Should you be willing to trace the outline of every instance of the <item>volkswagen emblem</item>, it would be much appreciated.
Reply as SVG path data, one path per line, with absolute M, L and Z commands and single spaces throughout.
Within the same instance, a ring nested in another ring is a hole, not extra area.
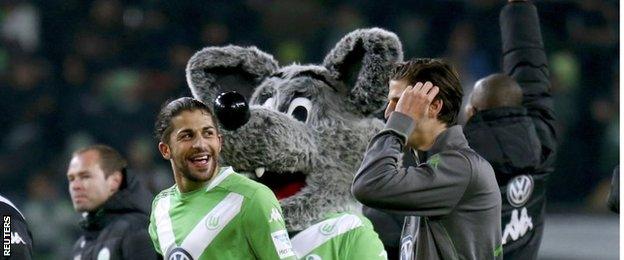
M 528 201 L 531 196 L 534 187 L 534 183 L 533 178 L 529 175 L 520 175 L 515 177 L 508 183 L 507 188 L 507 199 L 512 206 L 517 207 L 523 206 Z

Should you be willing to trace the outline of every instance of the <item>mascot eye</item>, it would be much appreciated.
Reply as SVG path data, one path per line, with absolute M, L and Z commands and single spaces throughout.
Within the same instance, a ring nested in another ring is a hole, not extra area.
M 274 99 L 275 98 L 271 97 L 269 98 L 264 102 L 262 106 L 268 108 L 273 108 L 274 106 Z
M 288 109 L 287 114 L 291 115 L 296 119 L 300 121 L 305 123 L 307 121 L 312 104 L 310 100 L 308 98 L 298 97 L 293 100 L 290 104 Z

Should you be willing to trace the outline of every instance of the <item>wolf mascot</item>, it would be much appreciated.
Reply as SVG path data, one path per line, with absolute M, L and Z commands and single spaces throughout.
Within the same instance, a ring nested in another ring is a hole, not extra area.
M 321 65 L 302 65 L 296 64 L 280 67 L 272 56 L 253 47 L 230 46 L 205 48 L 194 55 L 187 64 L 186 77 L 193 96 L 210 105 L 220 93 L 235 90 L 249 99 L 249 117 L 243 125 L 234 130 L 223 130 L 224 141 L 221 160 L 226 164 L 271 188 L 278 197 L 295 252 L 304 259 L 385 259 L 386 255 L 380 240 L 367 219 L 360 215 L 361 207 L 350 194 L 350 186 L 370 138 L 383 128 L 383 122 L 375 117 L 384 107 L 387 92 L 388 74 L 394 63 L 403 59 L 401 43 L 395 34 L 378 28 L 355 30 L 340 40 L 325 58 Z

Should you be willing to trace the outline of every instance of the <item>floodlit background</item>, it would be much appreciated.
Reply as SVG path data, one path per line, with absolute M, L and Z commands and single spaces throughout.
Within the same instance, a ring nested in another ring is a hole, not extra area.
M 0 193 L 13 200 L 24 212 L 35 240 L 36 259 L 67 259 L 69 250 L 78 236 L 78 214 L 73 211 L 67 190 L 65 173 L 71 150 L 95 142 L 108 144 L 122 151 L 129 159 L 131 168 L 155 193 L 173 183 L 169 166 L 159 158 L 155 140 L 151 136 L 153 122 L 159 106 L 169 98 L 191 95 L 185 83 L 184 70 L 186 62 L 194 52 L 205 46 L 233 44 L 254 45 L 271 54 L 283 65 L 294 62 L 319 64 L 324 56 L 343 35 L 357 28 L 379 26 L 395 32 L 402 41 L 406 57 L 445 57 L 455 65 L 467 93 L 478 78 L 500 70 L 499 12 L 505 0 L 441 1 L 358 1 L 306 0 L 186 1 L 44 0 L 32 1 L 0 0 L 0 128 Z M 552 88 L 561 136 L 557 170 L 550 180 L 547 226 L 541 253 L 543 259 L 616 259 L 619 252 L 618 215 L 606 211 L 605 202 L 613 168 L 619 163 L 619 1 L 588 0 L 584 1 L 535 1 L 541 15 L 542 31 L 550 62 Z

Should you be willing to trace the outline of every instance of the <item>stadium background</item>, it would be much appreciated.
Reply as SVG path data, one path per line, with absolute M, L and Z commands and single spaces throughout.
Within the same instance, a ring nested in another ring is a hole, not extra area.
M 131 169 L 155 192 L 173 183 L 168 164 L 160 158 L 151 133 L 154 119 L 160 105 L 168 98 L 191 95 L 185 83 L 184 70 L 187 61 L 194 52 L 205 46 L 230 44 L 253 45 L 273 55 L 283 65 L 293 62 L 319 63 L 331 47 L 345 34 L 356 28 L 379 26 L 395 32 L 402 41 L 406 57 L 446 57 L 458 70 L 467 93 L 476 79 L 500 70 L 500 44 L 498 14 L 505 0 L 460 1 L 313 1 L 309 0 L 183 1 L 48 0 L 32 1 L 5 0 L 0 2 L 0 128 L 0 193 L 15 201 L 25 214 L 35 239 L 36 259 L 68 259 L 67 252 L 77 237 L 79 215 L 71 209 L 65 173 L 71 150 L 95 142 L 109 144 L 123 152 L 129 160 Z M 542 32 L 549 57 L 553 92 L 560 133 L 560 149 L 556 173 L 550 178 L 548 211 L 552 214 L 543 244 L 542 257 L 555 259 L 561 256 L 617 257 L 617 215 L 606 212 L 605 201 L 612 170 L 619 162 L 619 1 L 594 0 L 589 1 L 536 1 L 542 24 Z M 591 251 L 592 243 L 598 244 L 595 254 L 584 255 L 573 250 L 581 247 Z M 605 243 L 616 247 L 605 251 Z

